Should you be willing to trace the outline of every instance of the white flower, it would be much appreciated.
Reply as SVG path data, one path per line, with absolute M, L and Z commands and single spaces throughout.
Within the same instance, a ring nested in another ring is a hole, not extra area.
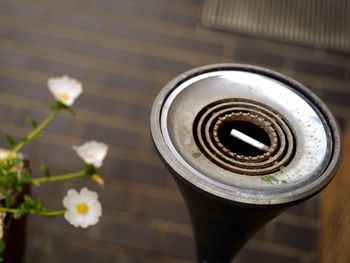
M 0 148 L 0 159 L 4 159 L 7 158 L 7 157 L 10 153 L 10 151 L 6 149 L 2 148 Z
M 100 202 L 98 200 L 98 194 L 85 188 L 82 188 L 79 194 L 75 189 L 70 189 L 66 195 L 63 200 L 63 205 L 67 210 L 64 215 L 65 219 L 71 224 L 76 227 L 88 228 L 88 226 L 95 225 L 99 220 L 99 218 L 102 214 L 102 210 Z
M 74 102 L 82 92 L 83 91 L 81 82 L 75 79 L 71 78 L 67 76 L 61 76 L 63 77 L 55 78 L 50 78 L 47 83 L 48 87 L 50 91 L 56 99 L 62 103 L 67 106 L 70 106 L 74 104 Z
M 88 164 L 92 164 L 95 168 L 98 168 L 102 166 L 103 161 L 106 156 L 108 149 L 108 145 L 104 144 L 105 143 L 98 142 L 93 140 L 93 141 L 86 142 L 86 143 L 80 146 L 73 146 L 73 148 L 77 153 L 84 161 L 84 162 Z

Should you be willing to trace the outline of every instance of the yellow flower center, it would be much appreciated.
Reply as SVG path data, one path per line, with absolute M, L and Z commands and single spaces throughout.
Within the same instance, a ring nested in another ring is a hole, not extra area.
M 85 203 L 80 203 L 76 205 L 76 210 L 78 214 L 85 215 L 87 214 L 89 210 L 89 206 Z
M 64 93 L 60 93 L 59 96 L 63 101 L 67 101 L 70 97 L 68 93 L 66 92 L 62 92 Z
M 86 155 L 86 159 L 89 160 L 94 160 L 95 159 L 95 155 L 91 153 L 89 153 Z

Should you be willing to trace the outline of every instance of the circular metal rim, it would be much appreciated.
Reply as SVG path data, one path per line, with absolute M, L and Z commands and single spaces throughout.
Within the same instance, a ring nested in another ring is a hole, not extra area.
M 324 188 L 333 178 L 340 163 L 342 150 L 340 135 L 340 131 L 334 117 L 325 105 L 315 94 L 298 82 L 284 75 L 268 69 L 251 65 L 227 63 L 225 64 L 213 64 L 193 69 L 182 74 L 176 77 L 167 84 L 160 92 L 154 102 L 151 113 L 150 122 L 151 134 L 156 147 L 160 155 L 180 179 L 186 181 L 199 190 L 216 198 L 220 198 L 227 201 L 250 206 L 275 205 L 295 202 L 306 198 L 316 194 Z M 252 195 L 245 193 L 240 195 L 240 190 L 232 191 L 217 186 L 197 177 L 193 177 L 189 171 L 183 167 L 181 163 L 175 158 L 170 150 L 167 146 L 161 132 L 160 119 L 163 104 L 167 98 L 168 94 L 183 82 L 200 74 L 219 70 L 239 70 L 263 75 L 277 80 L 286 84 L 299 93 L 304 96 L 314 105 L 315 105 L 326 121 L 330 131 L 333 142 L 332 157 L 327 167 L 319 177 L 312 181 L 298 188 L 288 192 L 280 193 L 274 193 L 268 196 Z

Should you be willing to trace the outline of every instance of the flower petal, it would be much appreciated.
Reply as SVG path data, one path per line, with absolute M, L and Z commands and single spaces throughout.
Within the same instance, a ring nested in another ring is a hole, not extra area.
M 79 195 L 77 191 L 73 189 L 70 189 L 67 193 L 66 197 L 64 197 L 63 202 L 64 207 L 68 209 L 69 209 L 74 206 L 75 206 L 76 202 L 77 199 Z
M 84 162 L 88 164 L 92 164 L 95 168 L 98 168 L 102 166 L 103 161 L 107 154 L 108 150 L 108 145 L 100 142 L 94 141 L 91 141 L 87 142 L 80 146 L 73 146 L 73 148 L 77 153 L 83 160 Z
M 98 194 L 85 188 L 82 188 L 79 194 L 77 191 L 72 189 L 68 191 L 67 195 L 63 198 L 63 203 L 67 210 L 64 215 L 65 219 L 71 224 L 76 227 L 81 227 L 85 228 L 91 225 L 96 224 L 99 220 L 99 218 L 102 214 L 102 208 L 100 203 L 98 200 Z M 80 205 L 87 206 L 87 209 L 83 210 L 79 209 Z
M 76 100 L 82 92 L 83 91 L 81 82 L 67 76 L 61 76 L 63 77 L 54 78 L 50 78 L 47 83 L 49 89 L 55 98 L 57 100 L 67 106 L 72 106 Z

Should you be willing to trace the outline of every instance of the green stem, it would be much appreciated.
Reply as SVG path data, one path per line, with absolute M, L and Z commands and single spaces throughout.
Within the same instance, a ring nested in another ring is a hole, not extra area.
M 0 207 L 0 212 L 10 213 L 14 213 L 18 210 L 17 209 L 2 207 Z
M 44 182 L 55 181 L 67 180 L 69 179 L 81 177 L 85 176 L 86 174 L 85 170 L 82 171 L 71 173 L 60 175 L 46 177 L 42 177 L 34 179 L 31 180 L 31 183 L 35 185 L 39 185 Z
M 53 120 L 59 111 L 60 109 L 58 108 L 53 110 L 52 111 L 49 116 L 24 138 L 24 140 L 21 140 L 12 150 L 10 154 L 10 156 L 13 154 L 18 152 L 19 151 L 30 141 L 44 128 Z
M 41 211 L 35 212 L 33 213 L 42 216 L 48 216 L 46 217 L 62 215 L 67 211 L 65 210 L 50 210 L 46 211 Z M 9 213 L 14 213 L 18 210 L 14 208 L 12 208 L 0 207 L 0 212 Z
M 39 211 L 37 214 L 41 216 L 48 216 L 46 217 L 57 216 L 62 215 L 67 211 L 65 210 L 52 210 L 48 211 Z

